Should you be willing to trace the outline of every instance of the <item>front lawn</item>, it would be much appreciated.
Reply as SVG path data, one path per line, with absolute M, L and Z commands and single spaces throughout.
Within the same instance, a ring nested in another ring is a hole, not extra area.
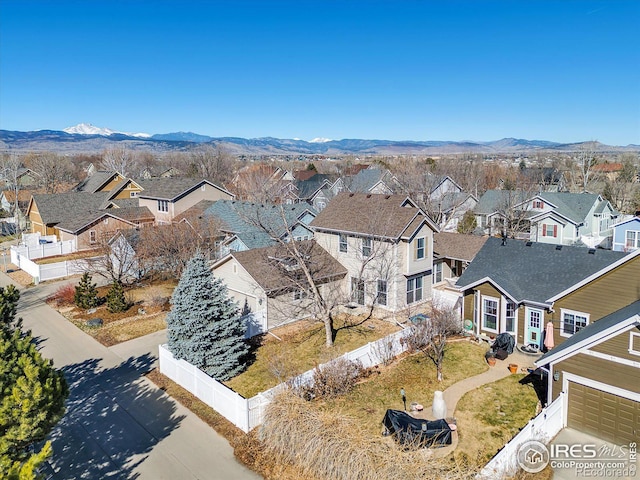
M 176 285 L 176 281 L 165 281 L 152 284 L 130 286 L 125 288 L 125 296 L 133 305 L 125 312 L 113 313 L 109 312 L 105 303 L 94 309 L 86 310 L 79 308 L 72 303 L 73 293 L 73 286 L 65 296 L 53 294 L 48 300 L 49 304 L 78 327 L 106 346 L 110 346 L 167 328 L 165 318 L 170 306 L 169 299 Z M 87 321 L 100 318 L 104 325 L 97 327 L 87 326 Z M 98 287 L 98 297 L 105 297 L 110 286 Z
M 443 372 L 444 378 L 442 382 L 437 382 L 435 365 L 423 353 L 410 354 L 390 366 L 374 369 L 374 374 L 359 384 L 345 396 L 323 402 L 322 408 L 326 410 L 330 409 L 355 419 L 371 434 L 381 435 L 381 422 L 387 409 L 395 409 L 400 410 L 404 409 L 399 389 L 405 388 L 408 410 L 412 401 L 422 404 L 426 410 L 430 408 L 435 390 L 444 390 L 458 381 L 471 377 L 486 371 L 488 367 L 484 359 L 485 347 L 468 341 L 457 341 L 451 343 L 445 357 Z
M 358 326 L 348 326 L 358 322 L 354 317 L 344 316 L 336 320 L 337 334 L 332 349 L 325 348 L 325 340 L 324 323 L 302 321 L 271 331 L 277 338 L 269 334 L 263 336 L 261 345 L 255 350 L 255 360 L 245 372 L 225 383 L 232 389 L 246 398 L 250 398 L 273 387 L 287 379 L 311 369 L 334 358 L 399 330 L 398 326 L 382 320 L 371 319 Z
M 534 390 L 530 385 L 522 385 L 518 383 L 525 375 L 519 374 L 514 374 L 495 382 L 482 386 L 464 395 L 457 405 L 456 414 L 459 436 L 457 454 L 461 453 L 479 461 L 482 465 L 491 459 L 531 418 L 535 416 L 538 400 Z

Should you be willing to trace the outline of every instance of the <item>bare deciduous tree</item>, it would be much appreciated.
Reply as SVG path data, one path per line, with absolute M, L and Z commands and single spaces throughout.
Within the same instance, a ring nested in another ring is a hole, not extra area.
M 439 382 L 443 380 L 443 365 L 448 345 L 447 340 L 451 336 L 461 332 L 461 324 L 459 315 L 456 309 L 437 305 L 433 305 L 430 317 L 417 323 L 411 327 L 411 331 L 404 341 L 414 350 L 423 352 L 436 366 L 437 378 Z
M 33 156 L 29 159 L 28 164 L 33 171 L 39 175 L 39 186 L 48 194 L 61 193 L 67 184 L 75 182 L 75 176 L 74 167 L 69 158 L 50 152 L 47 152 Z
M 102 154 L 101 168 L 108 171 L 116 171 L 124 176 L 128 176 L 133 165 L 133 154 L 123 145 L 117 148 L 109 149 L 105 150 Z
M 195 169 L 197 174 L 203 177 L 222 184 L 226 184 L 231 181 L 233 175 L 234 165 L 234 158 L 222 145 L 217 144 L 214 146 L 209 145 L 199 146 L 190 153 L 190 160 Z
M 592 179 L 593 167 L 599 162 L 598 149 L 598 145 L 597 141 L 591 141 L 583 144 L 580 148 L 577 153 L 576 161 L 577 177 L 573 182 L 579 184 L 583 192 L 587 192 Z

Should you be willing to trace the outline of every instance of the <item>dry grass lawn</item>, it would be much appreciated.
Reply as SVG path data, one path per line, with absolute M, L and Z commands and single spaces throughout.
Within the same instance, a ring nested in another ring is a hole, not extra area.
M 40 265 L 55 263 L 66 261 L 70 261 L 77 260 L 99 256 L 104 253 L 99 251 L 93 250 L 94 251 L 86 251 L 76 252 L 68 254 L 46 257 L 32 260 L 36 263 Z
M 481 463 L 485 463 L 517 433 L 536 413 L 538 399 L 531 385 L 522 385 L 517 382 L 525 376 L 521 374 L 515 374 L 498 381 L 481 387 L 464 395 L 458 403 L 456 411 L 457 423 L 459 427 L 459 441 L 457 451 L 472 458 L 477 458 Z
M 321 322 L 301 321 L 272 331 L 280 340 L 269 334 L 264 335 L 255 353 L 255 362 L 242 374 L 226 382 L 229 387 L 247 399 L 274 386 L 296 375 L 304 372 L 341 355 L 399 330 L 398 326 L 386 321 L 371 319 L 359 326 L 349 326 L 356 322 L 357 318 L 344 316 L 336 321 L 336 327 L 339 329 L 334 342 L 334 348 L 326 349 L 324 326 Z
M 54 301 L 49 303 L 78 327 L 95 338 L 105 346 L 110 346 L 162 330 L 166 328 L 166 315 L 170 307 L 169 299 L 176 285 L 176 281 L 164 281 L 156 283 L 131 286 L 125 289 L 125 295 L 133 305 L 126 312 L 113 313 L 109 312 L 105 304 L 96 308 L 95 312 L 89 313 L 72 305 L 56 305 Z M 92 318 L 100 318 L 105 323 L 100 327 L 90 327 L 85 323 Z M 104 297 L 108 293 L 109 286 L 98 287 L 98 297 Z
M 367 379 L 356 385 L 353 391 L 344 397 L 323 401 L 322 410 L 333 410 L 356 420 L 372 435 L 381 435 L 381 422 L 387 409 L 396 409 L 400 410 L 404 408 L 399 390 L 404 387 L 407 398 L 407 407 L 414 401 L 423 405 L 426 409 L 430 408 L 435 390 L 443 390 L 459 381 L 486 371 L 489 367 L 484 360 L 485 348 L 474 342 L 465 340 L 452 342 L 446 354 L 443 369 L 444 380 L 437 383 L 435 365 L 423 353 L 410 354 L 388 366 L 381 366 Z

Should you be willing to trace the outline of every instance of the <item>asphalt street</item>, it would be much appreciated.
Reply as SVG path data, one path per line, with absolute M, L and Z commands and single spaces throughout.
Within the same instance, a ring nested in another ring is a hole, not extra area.
M 164 331 L 109 348 L 105 347 L 77 328 L 45 303 L 44 299 L 60 286 L 60 281 L 23 289 L 17 314 L 23 318 L 25 328 L 31 329 L 44 356 L 53 359 L 55 366 L 63 369 L 70 385 L 70 395 L 65 416 L 50 435 L 54 451 L 49 470 L 52 479 L 174 479 L 209 479 L 213 480 L 256 479 L 260 477 L 237 462 L 227 441 L 192 413 L 175 401 L 142 375 L 156 364 L 158 344 L 164 342 Z M 4 273 L 0 273 L 0 287 L 13 282 Z

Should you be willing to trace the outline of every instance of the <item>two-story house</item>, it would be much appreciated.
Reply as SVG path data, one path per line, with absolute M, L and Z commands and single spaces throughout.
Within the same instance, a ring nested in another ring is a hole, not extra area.
M 506 332 L 514 336 L 516 343 L 542 350 L 545 327 L 551 322 L 554 334 L 553 344 L 557 346 L 588 325 L 613 312 L 636 301 L 640 290 L 640 251 L 629 254 L 607 250 L 539 243 L 508 239 L 489 238 L 456 284 L 463 294 L 463 318 L 472 321 L 475 335 L 488 338 Z
M 337 195 L 311 223 L 317 242 L 348 270 L 345 288 L 350 293 L 353 305 L 374 305 L 386 311 L 395 312 L 419 305 L 431 299 L 431 292 L 433 261 L 433 235 L 439 228 L 410 198 L 400 195 L 392 195 L 343 192 Z
M 530 239 L 539 242 L 566 245 L 582 244 L 592 247 L 599 246 L 610 247 L 613 233 L 612 226 L 619 214 L 610 203 L 600 195 L 585 193 L 572 193 L 542 192 L 535 196 L 524 204 L 517 207 L 528 211 L 530 224 Z
M 613 237 L 613 250 L 628 252 L 640 249 L 640 211 L 634 216 L 630 216 L 624 219 L 612 226 L 614 232 Z
M 137 182 L 143 189 L 137 196 L 140 207 L 147 207 L 153 214 L 157 223 L 171 223 L 173 219 L 202 200 L 231 200 L 235 197 L 232 193 L 208 180 L 185 177 L 178 177 L 174 178 L 157 178 L 138 180 Z

